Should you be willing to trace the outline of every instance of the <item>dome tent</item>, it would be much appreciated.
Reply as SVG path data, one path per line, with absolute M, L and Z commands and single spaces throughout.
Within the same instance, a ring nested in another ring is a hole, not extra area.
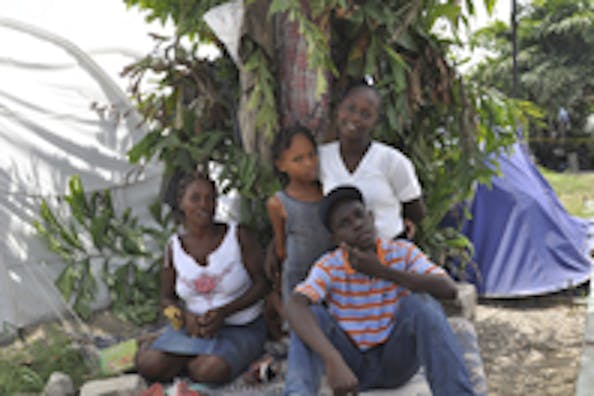
M 536 168 L 522 143 L 515 143 L 511 154 L 501 154 L 498 159 L 502 175 L 492 178 L 492 186 L 479 185 L 475 193 L 470 210 L 473 217 L 464 224 L 463 233 L 472 241 L 475 251 L 473 259 L 477 266 L 468 266 L 467 271 L 468 280 L 476 285 L 480 294 L 487 297 L 509 297 L 545 294 L 573 287 L 589 280 L 592 268 L 590 253 L 594 245 L 594 221 L 582 219 L 569 215 L 548 183 Z

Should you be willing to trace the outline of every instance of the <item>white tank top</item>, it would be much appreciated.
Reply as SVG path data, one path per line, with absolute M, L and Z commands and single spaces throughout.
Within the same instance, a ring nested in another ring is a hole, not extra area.
M 242 295 L 252 284 L 251 279 L 243 264 L 240 245 L 237 236 L 237 228 L 236 223 L 228 223 L 227 232 L 221 244 L 207 256 L 207 265 L 199 265 L 194 258 L 183 249 L 179 236 L 175 233 L 170 239 L 170 245 L 172 249 L 173 263 L 176 273 L 176 293 L 185 303 L 187 309 L 196 314 L 201 315 L 212 309 L 225 305 Z M 253 305 L 226 317 L 225 324 L 239 325 L 249 323 L 260 315 L 262 311 L 262 300 Z

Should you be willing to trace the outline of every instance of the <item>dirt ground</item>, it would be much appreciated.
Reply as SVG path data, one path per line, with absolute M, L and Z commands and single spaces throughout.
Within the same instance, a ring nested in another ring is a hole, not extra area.
M 490 396 L 516 396 L 520 395 L 559 396 L 575 396 L 575 386 L 578 374 L 587 307 L 583 299 L 574 299 L 570 297 L 557 296 L 505 301 L 481 301 L 476 310 L 475 324 L 488 383 Z

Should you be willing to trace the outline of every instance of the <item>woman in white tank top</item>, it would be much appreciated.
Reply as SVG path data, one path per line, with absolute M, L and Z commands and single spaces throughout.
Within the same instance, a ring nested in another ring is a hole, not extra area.
M 149 348 L 139 351 L 136 358 L 137 368 L 140 374 L 152 381 L 169 381 L 184 372 L 195 382 L 222 383 L 231 380 L 262 354 L 267 330 L 262 315 L 262 299 L 269 289 L 261 266 L 262 253 L 258 243 L 244 228 L 233 223 L 226 224 L 213 221 L 216 203 L 216 188 L 211 180 L 199 173 L 179 183 L 178 206 L 182 215 L 185 232 L 171 236 L 166 249 L 161 283 L 161 298 L 165 311 L 171 322 L 163 334 L 152 343 Z

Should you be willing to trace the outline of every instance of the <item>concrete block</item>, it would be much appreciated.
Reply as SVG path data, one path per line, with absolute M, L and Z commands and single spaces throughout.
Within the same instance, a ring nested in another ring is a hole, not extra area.
M 431 396 L 432 394 L 424 373 L 424 370 L 421 368 L 407 383 L 397 388 L 389 389 L 379 389 L 367 390 L 358 394 L 362 396 L 412 396 L 410 395 L 418 396 Z M 326 379 L 324 376 L 319 394 L 321 396 L 332 396 L 333 393 L 325 381 Z
M 466 282 L 457 282 L 458 293 L 456 299 L 452 300 L 440 300 L 443 307 L 444 311 L 448 317 L 457 316 L 461 316 L 467 319 L 471 320 L 474 318 L 477 302 L 478 301 L 477 292 L 475 286 Z
M 584 334 L 584 343 L 583 343 L 578 376 L 576 383 L 576 396 L 588 396 L 592 395 L 592 389 L 594 389 L 594 376 L 591 374 L 594 373 L 594 289 L 591 289 L 588 299 L 588 306 L 586 314 L 586 322 Z M 593 271 L 591 280 L 594 277 L 594 273 Z
M 485 374 L 476 331 L 472 322 L 464 317 L 456 316 L 448 318 L 452 329 L 457 338 L 462 349 L 464 362 L 470 376 L 470 381 L 477 396 L 486 396 L 488 393 L 487 379 Z
M 147 388 L 146 383 L 142 377 L 136 374 L 129 374 L 116 377 L 113 377 L 101 380 L 93 380 L 88 382 L 83 385 L 80 391 L 80 396 L 135 396 Z
M 383 389 L 371 390 L 360 393 L 361 396 L 412 396 L 410 395 L 418 396 L 431 396 L 432 394 L 428 383 L 422 369 L 410 379 L 407 383 L 398 388 L 392 389 Z

